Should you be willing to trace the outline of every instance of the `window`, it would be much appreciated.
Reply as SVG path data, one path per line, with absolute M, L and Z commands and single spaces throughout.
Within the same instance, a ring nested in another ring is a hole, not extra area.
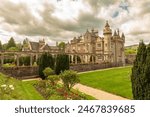
M 101 47 L 101 44 L 98 44 L 98 47 Z

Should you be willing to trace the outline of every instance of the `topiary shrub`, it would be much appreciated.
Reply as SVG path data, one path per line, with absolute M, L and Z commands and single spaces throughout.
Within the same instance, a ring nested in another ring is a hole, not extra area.
M 56 63 L 55 72 L 57 75 L 64 71 L 69 69 L 69 56 L 65 54 L 59 54 L 58 56 L 57 54 Z
M 49 67 L 48 67 L 44 69 L 43 72 L 45 77 L 48 77 L 50 75 L 54 75 L 54 70 L 53 70 Z
M 70 70 L 66 70 L 60 74 L 60 77 L 63 83 L 64 87 L 67 91 L 70 91 L 71 89 L 75 84 L 80 82 L 79 78 L 76 71 Z
M 146 88 L 147 81 L 146 80 L 145 73 L 145 69 L 146 63 L 145 65 L 146 59 L 146 46 L 142 41 L 139 45 L 138 51 L 136 57 L 136 58 L 133 65 L 131 77 L 132 87 L 133 98 L 137 100 L 147 99 L 146 98 L 144 95 L 148 92 L 145 92 Z

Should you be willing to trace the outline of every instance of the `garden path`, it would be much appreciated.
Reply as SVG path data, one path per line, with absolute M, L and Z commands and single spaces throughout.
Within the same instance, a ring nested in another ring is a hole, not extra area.
M 115 95 L 101 90 L 90 87 L 80 84 L 76 84 L 74 87 L 74 89 L 80 90 L 79 91 L 92 96 L 99 100 L 127 100 L 127 99 L 120 96 Z

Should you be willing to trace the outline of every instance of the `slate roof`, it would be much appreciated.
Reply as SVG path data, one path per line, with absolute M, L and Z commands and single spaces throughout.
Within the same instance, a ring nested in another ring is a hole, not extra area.
M 39 50 L 39 43 L 37 42 L 30 42 L 31 48 L 33 50 Z

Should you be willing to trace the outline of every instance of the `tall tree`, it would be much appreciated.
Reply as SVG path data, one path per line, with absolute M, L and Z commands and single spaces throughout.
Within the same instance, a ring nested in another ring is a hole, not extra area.
M 2 50 L 3 49 L 1 41 L 0 42 L 0 50 Z
M 146 62 L 145 67 L 145 71 L 144 74 L 145 72 L 144 77 L 143 83 L 144 89 L 144 99 L 150 100 L 150 43 L 147 48 L 147 54 L 146 59 L 145 63 Z
M 54 59 L 51 54 L 45 53 L 44 54 L 43 53 L 39 59 L 39 74 L 42 79 L 46 79 L 45 78 L 43 71 L 46 67 L 50 67 L 50 68 L 54 69 Z
M 7 50 L 8 49 L 12 47 L 16 47 L 16 45 L 15 41 L 13 37 L 12 36 L 8 42 L 7 46 Z
M 133 98 L 135 99 L 139 99 L 137 100 L 142 99 L 143 99 L 144 95 L 144 78 L 145 80 L 144 76 L 145 78 L 144 74 L 145 70 L 145 66 L 146 54 L 147 56 L 146 51 L 147 53 L 146 49 L 146 45 L 142 42 L 144 41 L 140 42 L 136 58 L 134 62 L 134 64 L 132 70 L 131 80 L 132 84 L 132 88 Z
M 64 71 L 69 69 L 69 55 L 64 54 L 60 54 L 58 55 L 57 56 L 56 61 L 55 72 L 57 75 Z

